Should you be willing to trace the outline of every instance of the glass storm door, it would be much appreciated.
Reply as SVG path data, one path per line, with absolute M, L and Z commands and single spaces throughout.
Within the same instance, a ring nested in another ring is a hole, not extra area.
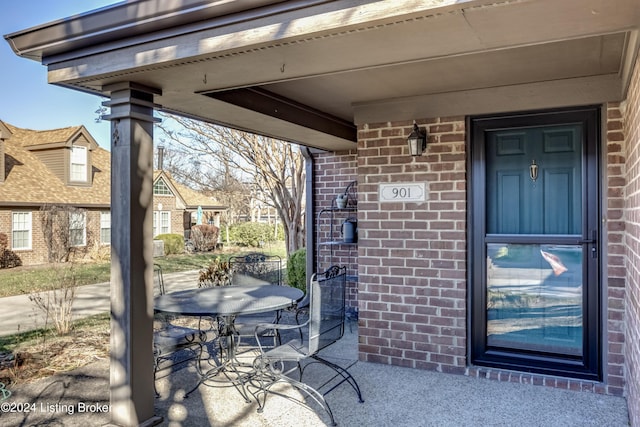
M 472 274 L 472 362 L 480 365 L 585 378 L 599 378 L 598 204 L 597 161 L 598 109 L 592 109 L 474 119 L 472 129 L 472 224 L 470 233 Z

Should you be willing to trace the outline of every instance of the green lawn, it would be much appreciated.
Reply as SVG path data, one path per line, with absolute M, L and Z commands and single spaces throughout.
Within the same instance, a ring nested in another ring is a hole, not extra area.
M 54 327 L 21 332 L 0 338 L 0 354 L 7 353 L 38 355 L 20 369 L 0 370 L 0 382 L 10 384 L 50 375 L 55 371 L 63 372 L 83 365 L 98 358 L 108 357 L 109 327 L 110 316 L 108 312 L 89 317 L 75 320 L 71 332 L 65 336 L 57 334 Z M 73 267 L 77 285 L 81 285 L 105 282 L 109 281 L 110 265 L 107 261 L 98 263 L 83 263 L 12 268 L 0 270 L 0 297 L 50 290 L 69 276 L 68 269 Z M 210 253 L 174 255 L 155 258 L 153 262 L 160 265 L 164 273 L 202 269 L 218 256 L 225 260 L 232 256 L 256 251 L 256 248 L 232 248 Z M 284 242 L 272 244 L 258 251 L 270 255 L 280 255 L 285 262 L 285 253 Z
M 82 263 L 24 267 L 0 270 L 0 297 L 17 295 L 49 290 L 55 287 L 64 270 L 72 268 L 75 274 L 77 285 L 85 285 L 110 281 L 110 265 L 107 261 L 98 263 Z M 160 265 L 164 274 L 181 271 L 198 270 L 209 264 L 214 258 L 219 257 L 226 259 L 232 256 L 255 251 L 255 248 L 232 248 L 219 252 L 173 255 L 155 258 L 153 262 Z M 281 256 L 285 262 L 285 251 L 283 243 L 267 245 L 269 247 L 258 249 L 262 253 Z

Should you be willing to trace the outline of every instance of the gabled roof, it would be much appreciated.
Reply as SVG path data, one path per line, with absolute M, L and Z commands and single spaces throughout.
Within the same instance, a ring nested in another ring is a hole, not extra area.
M 170 173 L 164 170 L 156 170 L 154 173 L 154 184 L 158 179 L 163 179 L 165 183 L 169 186 L 172 191 L 177 198 L 181 199 L 187 209 L 197 209 L 199 206 L 206 210 L 226 210 L 227 208 L 221 205 L 213 198 L 200 193 L 179 183 L 172 177 Z
M 46 149 L 60 147 L 70 147 L 77 136 L 84 135 L 90 143 L 90 149 L 93 150 L 97 148 L 98 144 L 84 126 L 74 126 L 57 129 L 38 131 L 29 131 L 21 135 L 23 146 L 30 150 Z
M 45 204 L 69 204 L 80 206 L 108 207 L 110 203 L 110 153 L 99 147 L 84 126 L 71 127 L 46 131 L 39 131 L 20 128 L 4 123 L 11 136 L 5 140 L 5 181 L 0 184 L 0 206 L 39 206 Z M 67 186 L 47 167 L 33 151 L 43 147 L 48 148 L 70 146 L 79 135 L 85 136 L 92 146 L 92 185 L 87 187 Z
M 0 183 L 0 206 L 40 206 L 46 204 L 67 204 L 86 207 L 110 207 L 110 153 L 100 147 L 84 126 L 77 126 L 41 131 L 20 128 L 0 121 L 0 135 L 5 141 L 5 181 Z M 77 136 L 84 136 L 90 143 L 93 177 L 91 186 L 67 186 L 41 161 L 34 151 L 47 148 L 70 147 Z M 200 205 L 203 209 L 216 210 L 227 209 L 215 200 L 176 182 L 167 171 L 154 171 L 154 182 L 162 177 L 173 192 L 183 203 L 187 209 L 197 209 Z

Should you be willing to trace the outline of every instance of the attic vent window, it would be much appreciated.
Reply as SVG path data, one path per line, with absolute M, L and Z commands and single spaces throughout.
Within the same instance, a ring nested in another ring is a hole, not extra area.
M 73 146 L 71 151 L 70 174 L 70 181 L 81 182 L 87 182 L 87 148 L 80 146 Z
M 165 195 L 172 195 L 172 193 L 168 187 L 164 180 L 160 179 L 154 184 L 153 189 L 153 194 L 156 195 L 160 196 Z

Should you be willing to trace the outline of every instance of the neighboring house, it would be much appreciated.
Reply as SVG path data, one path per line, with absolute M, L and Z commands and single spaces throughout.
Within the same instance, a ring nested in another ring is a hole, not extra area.
M 568 389 L 626 396 L 632 425 L 640 427 L 640 4 L 639 0 L 396 0 L 182 2 L 133 0 L 8 35 L 16 54 L 46 63 L 50 82 L 112 98 L 112 129 L 140 130 L 135 136 L 152 142 L 154 107 L 322 149 L 307 156 L 307 224 L 354 180 L 357 182 L 358 231 L 355 294 L 359 311 L 359 360 Z M 144 390 L 130 398 L 112 399 L 115 415 L 153 413 Z M 415 122 L 427 133 L 428 143 L 423 155 L 411 156 L 406 142 Z M 123 340 L 123 354 L 149 351 L 139 327 Z M 129 251 L 131 270 L 122 272 L 137 278 L 144 265 L 144 248 Z M 112 373 L 126 366 L 136 385 L 145 371 L 114 358 Z M 136 152 L 123 145 L 120 153 L 144 164 L 152 154 Z M 130 186 L 129 201 L 140 196 L 139 186 Z M 122 242 L 139 231 L 122 229 Z M 129 172 L 123 183 L 137 182 L 138 176 Z M 146 310 L 142 300 L 133 309 Z
M 109 153 L 100 147 L 84 126 L 41 131 L 22 129 L 2 122 L 0 146 L 0 180 L 0 231 L 8 236 L 10 248 L 17 253 L 25 266 L 49 262 L 47 243 L 43 231 L 43 210 L 53 206 L 78 209 L 70 216 L 70 244 L 77 253 L 86 254 L 92 247 L 110 244 L 110 182 Z
M 220 215 L 227 208 L 217 204 L 213 199 L 176 182 L 168 172 L 163 170 L 155 170 L 153 192 L 154 196 L 153 213 L 153 235 L 172 233 L 181 234 L 188 240 L 191 227 L 198 224 L 210 224 L 220 227 Z
M 8 235 L 10 248 L 17 253 L 25 266 L 49 262 L 49 249 L 43 227 L 44 211 L 53 207 L 70 209 L 69 226 L 70 245 L 75 256 L 88 256 L 93 249 L 110 246 L 111 236 L 110 192 L 110 153 L 100 147 L 84 126 L 41 131 L 22 129 L 0 121 L 0 232 Z M 184 235 L 197 220 L 198 207 L 203 210 L 203 219 L 215 221 L 223 207 L 219 206 L 211 199 L 177 183 L 165 172 L 159 171 L 154 173 L 154 234 L 173 233 Z

